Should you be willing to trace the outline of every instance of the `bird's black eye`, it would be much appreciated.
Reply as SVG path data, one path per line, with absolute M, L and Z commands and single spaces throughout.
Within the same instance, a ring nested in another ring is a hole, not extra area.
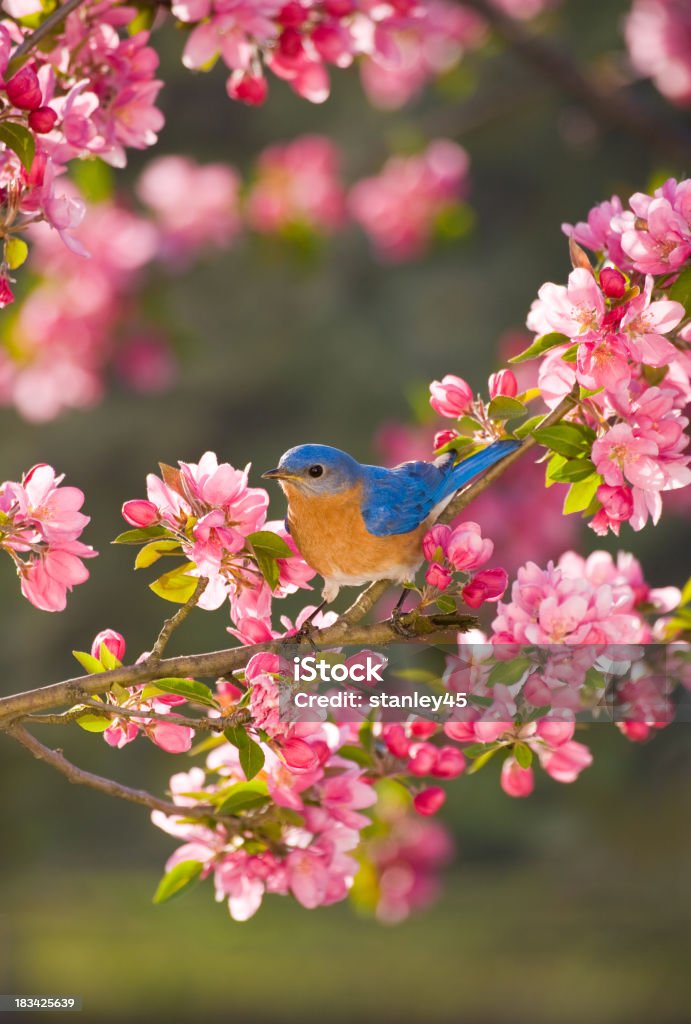
M 314 478 L 320 478 L 323 474 L 323 466 L 316 464 L 309 467 L 308 472 L 310 476 Z

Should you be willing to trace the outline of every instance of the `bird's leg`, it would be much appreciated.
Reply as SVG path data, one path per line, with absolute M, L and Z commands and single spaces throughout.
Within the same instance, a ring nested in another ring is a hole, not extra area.
M 298 643 L 305 639 L 312 644 L 313 648 L 315 646 L 312 639 L 312 635 L 314 628 L 313 621 L 328 603 L 325 598 L 310 614 L 296 633 L 293 639 Z
M 392 611 L 390 618 L 391 627 L 401 638 L 409 639 L 417 635 L 412 631 L 402 622 L 403 612 L 403 608 L 409 589 L 404 587 L 398 600 Z

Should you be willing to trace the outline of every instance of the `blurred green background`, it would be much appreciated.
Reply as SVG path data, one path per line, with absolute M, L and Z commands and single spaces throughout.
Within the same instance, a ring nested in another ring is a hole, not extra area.
M 148 825 L 144 811 L 74 788 L 0 735 L 0 991 L 83 995 L 86 1020 L 395 1021 L 557 1022 L 688 1022 L 688 938 L 691 921 L 691 834 L 689 726 L 674 726 L 646 746 L 633 746 L 609 728 L 590 729 L 595 765 L 572 787 L 542 779 L 533 799 L 515 802 L 500 792 L 495 765 L 450 787 L 444 817 L 457 837 L 459 853 L 438 906 L 395 928 L 385 928 L 342 906 L 312 913 L 273 896 L 249 924 L 234 924 L 206 886 L 172 905 L 154 909 L 149 900 L 173 841 Z M 408 110 L 382 114 L 366 105 L 355 74 L 333 74 L 333 96 L 324 107 L 310 106 L 273 81 L 268 105 L 250 111 L 226 100 L 222 72 L 190 77 L 179 65 L 180 41 L 172 31 L 165 37 L 162 152 L 188 152 L 201 160 L 228 160 L 245 170 L 265 144 L 309 131 L 326 133 L 343 146 L 349 177 L 373 173 L 392 148 L 443 134 L 457 139 L 471 152 L 475 231 L 420 262 L 390 269 L 377 264 L 357 231 L 326 243 L 318 261 L 303 261 L 285 247 L 258 242 L 213 259 L 160 291 L 157 298 L 184 339 L 180 380 L 169 395 L 142 398 L 115 389 L 96 410 L 33 427 L 0 410 L 1 479 L 14 479 L 35 461 L 50 461 L 86 492 L 92 523 L 85 537 L 101 551 L 88 585 L 76 589 L 63 615 L 47 616 L 20 600 L 9 563 L 0 567 L 2 693 L 9 693 L 76 674 L 69 650 L 88 647 L 95 632 L 109 625 L 127 635 L 130 656 L 150 646 L 166 610 L 131 569 L 131 551 L 108 546 L 121 527 L 121 501 L 144 494 L 144 476 L 160 461 L 194 460 L 209 447 L 229 462 L 267 468 L 292 444 L 313 440 L 343 446 L 362 458 L 375 457 L 371 437 L 384 419 L 409 419 L 408 395 L 447 372 L 462 374 L 478 389 L 497 364 L 497 338 L 520 325 L 541 282 L 565 279 L 569 268 L 560 222 L 581 219 L 595 201 L 640 189 L 667 167 L 631 139 L 606 134 L 507 53 L 468 59 L 450 79 Z M 176 761 L 141 741 L 119 753 L 72 727 L 59 735 L 42 730 L 83 766 L 161 792 Z M 570 0 L 553 19 L 570 48 L 584 59 L 619 50 L 623 3 Z M 638 553 L 653 584 L 680 583 L 687 574 L 684 522 L 677 517 L 639 537 L 626 532 L 621 545 Z M 170 653 L 224 646 L 226 615 L 195 613 L 171 644 Z M 131 181 L 144 161 L 134 158 L 122 181 Z M 583 550 L 599 545 L 589 533 Z

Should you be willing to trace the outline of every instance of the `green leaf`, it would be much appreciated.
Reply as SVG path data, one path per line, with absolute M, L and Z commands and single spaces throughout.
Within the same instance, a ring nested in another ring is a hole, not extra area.
M 127 33 L 131 36 L 143 31 L 148 31 L 152 28 L 156 11 L 156 7 L 152 5 L 147 7 L 138 7 L 136 16 L 127 24 Z
M 559 482 L 577 482 L 585 479 L 592 475 L 595 471 L 594 465 L 590 459 L 586 458 L 582 459 L 574 459 L 564 462 L 559 466 L 553 469 L 551 467 L 551 463 L 547 474 L 550 479 Z
M 234 785 L 227 790 L 224 798 L 217 808 L 218 813 L 224 815 L 234 815 L 242 811 L 253 809 L 266 803 L 269 798 L 267 784 L 261 780 L 251 782 L 241 782 Z
M 596 473 L 591 473 L 588 477 L 577 482 L 572 483 L 567 494 L 564 502 L 563 511 L 565 515 L 583 511 L 589 507 L 596 495 L 597 489 L 602 483 L 602 477 Z
M 474 774 L 482 768 L 497 752 L 500 748 L 496 746 L 492 746 L 483 753 L 475 757 L 472 764 L 468 767 L 467 774 Z
M 533 435 L 538 443 L 559 454 L 571 458 L 577 457 L 584 454 L 589 454 L 595 436 L 594 432 L 577 424 L 565 423 L 560 423 L 549 427 L 535 429 Z
M 563 353 L 561 357 L 564 362 L 571 363 L 575 363 L 577 359 L 579 344 L 574 344 L 568 349 Z
M 29 251 L 27 243 L 21 238 L 17 237 L 8 237 L 5 243 L 4 255 L 5 261 L 11 270 L 18 269 L 26 261 Z
M 23 125 L 8 121 L 0 122 L 0 140 L 18 156 L 26 171 L 30 172 L 35 152 L 35 142 L 33 134 Z
M 475 441 L 470 437 L 461 436 L 454 438 L 438 448 L 434 449 L 435 455 L 439 455 L 447 453 L 449 451 L 463 451 L 466 455 L 466 450 L 474 445 Z
M 102 666 L 107 670 L 112 670 L 121 667 L 122 663 L 112 653 L 108 648 L 105 643 L 102 643 L 99 651 L 99 659 Z
M 98 659 L 94 657 L 89 653 L 81 651 L 71 651 L 74 657 L 85 671 L 90 674 L 95 674 L 105 671 L 104 667 Z
M 111 724 L 111 720 L 109 717 L 96 715 L 91 712 L 87 712 L 76 719 L 76 723 L 84 730 L 90 733 L 101 733 L 107 730 Z
M 219 704 L 215 699 L 211 690 L 207 685 L 199 681 L 182 678 L 171 677 L 155 680 L 154 687 L 161 692 L 181 696 L 194 703 L 213 708 L 218 710 Z
M 565 465 L 568 460 L 563 456 L 553 453 L 549 459 L 546 470 L 545 485 L 548 488 L 552 486 L 555 482 L 555 474 L 558 474 Z
M 248 781 L 254 778 L 264 766 L 265 758 L 263 749 L 251 738 L 242 726 L 228 727 L 224 733 L 229 742 L 238 748 L 240 764 Z
M 682 272 L 672 286 L 668 289 L 667 294 L 670 299 L 680 302 L 685 308 L 687 313 L 691 312 L 691 267 Z
M 463 415 L 458 419 L 456 429 L 462 434 L 470 435 L 471 436 L 482 429 L 482 425 L 474 418 L 467 415 Z
M 363 767 L 369 767 L 372 763 L 371 755 L 361 747 L 354 744 L 347 744 L 338 749 L 337 754 L 345 759 L 350 760 Z
M 530 669 L 533 663 L 532 659 L 526 655 L 520 655 L 509 660 L 497 662 L 492 669 L 487 679 L 487 685 L 492 686 L 500 684 L 509 686 L 517 682 L 522 678 L 526 671 Z
M 278 565 L 276 559 L 262 550 L 255 550 L 255 557 L 257 565 L 262 575 L 273 592 L 278 584 L 280 575 Z
M 646 365 L 642 365 L 642 372 L 647 384 L 652 387 L 657 386 L 665 379 L 669 370 L 669 365 L 664 365 L 660 367 L 653 367 Z
M 126 531 L 117 536 L 111 543 L 116 544 L 139 544 L 146 543 L 155 538 L 171 537 L 170 531 L 164 527 L 157 525 L 153 525 L 148 527 L 134 529 Z
M 512 430 L 513 435 L 518 438 L 521 439 L 525 437 L 532 432 L 540 423 L 544 419 L 544 415 L 536 415 L 526 420 Z
M 444 614 L 451 614 L 456 611 L 457 606 L 454 598 L 449 595 L 441 594 L 436 598 L 435 602 L 440 612 Z
M 247 539 L 250 543 L 255 552 L 261 551 L 275 558 L 285 559 L 293 556 L 293 552 L 285 540 L 275 533 L 271 531 L 259 531 L 248 535 Z
M 569 345 L 570 339 L 563 334 L 555 333 L 548 333 L 537 338 L 529 347 L 519 354 L 508 361 L 511 363 L 518 363 L 535 358 L 547 351 L 561 345 Z
M 148 567 L 165 555 L 181 551 L 180 543 L 174 539 L 164 539 L 147 543 L 137 554 L 134 565 L 136 569 Z
M 195 562 L 186 562 L 163 575 L 148 586 L 157 596 L 174 603 L 184 604 L 191 598 L 195 591 L 199 582 L 199 578 L 187 574 L 189 569 L 195 568 Z
M 533 753 L 531 749 L 527 744 L 519 742 L 514 745 L 513 752 L 515 759 L 519 766 L 524 769 L 528 769 L 532 765 L 533 757 Z
M 487 411 L 490 419 L 503 421 L 519 417 L 526 413 L 526 406 L 515 398 L 507 396 L 497 396 L 490 401 Z
M 178 863 L 168 872 L 164 876 L 159 884 L 153 899 L 154 904 L 160 904 L 180 895 L 191 888 L 200 880 L 203 864 L 195 860 L 189 860 Z

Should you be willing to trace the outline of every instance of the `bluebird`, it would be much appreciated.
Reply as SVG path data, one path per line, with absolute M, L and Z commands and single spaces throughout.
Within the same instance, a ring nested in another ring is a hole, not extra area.
M 422 540 L 425 534 L 461 487 L 517 448 L 521 442 L 506 440 L 496 442 L 454 465 L 455 453 L 450 451 L 432 462 L 410 461 L 390 469 L 360 463 L 344 451 L 326 445 L 308 444 L 290 448 L 281 458 L 277 468 L 264 473 L 263 478 L 277 479 L 288 500 L 287 528 L 303 558 L 324 580 L 323 603 L 333 602 L 341 586 L 357 586 L 383 579 L 402 584 L 412 581 L 423 560 Z

